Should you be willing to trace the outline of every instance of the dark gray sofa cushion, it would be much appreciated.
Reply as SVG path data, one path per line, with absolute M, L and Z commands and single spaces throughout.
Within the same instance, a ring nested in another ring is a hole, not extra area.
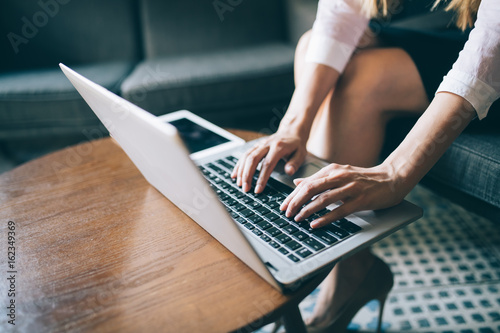
M 281 43 L 269 43 L 263 45 L 188 55 L 174 56 L 147 60 L 139 64 L 133 72 L 123 83 L 121 88 L 123 96 L 152 113 L 161 114 L 171 111 L 185 108 L 202 113 L 216 109 L 246 107 L 266 102 L 277 100 L 289 99 L 293 90 L 293 65 L 294 47 Z
M 98 124 L 98 120 L 93 113 L 58 67 L 52 69 L 12 72 L 0 74 L 0 140 L 14 140 L 20 138 L 28 139 L 43 136 L 64 136 Z M 112 91 L 118 93 L 120 84 L 133 68 L 134 63 L 126 62 L 115 62 L 92 65 L 74 66 L 74 69 L 90 79 Z
M 465 193 L 500 208 L 500 130 L 498 126 L 500 123 L 499 119 L 490 119 L 486 118 L 480 122 L 475 120 L 455 141 L 429 173 L 427 177 L 435 181 Z
M 462 203 L 469 198 L 476 198 L 495 207 L 500 208 L 500 101 L 493 104 L 488 116 L 482 120 L 475 119 L 453 143 L 450 147 L 424 178 L 424 183 L 448 195 L 452 195 L 453 199 Z M 382 157 L 388 156 L 404 138 L 416 122 L 416 118 L 410 117 L 392 120 L 389 124 Z
M 145 58 L 153 58 L 202 52 L 206 52 L 243 47 L 251 45 L 257 45 L 268 42 L 286 40 L 285 8 L 282 0 L 253 0 L 249 1 L 241 0 L 228 1 L 198 0 L 168 1 L 150 0 L 141 0 L 141 6 L 145 54 Z
M 23 70 L 41 68 L 55 68 L 60 61 L 69 65 L 78 64 L 85 64 L 124 60 L 138 60 L 141 56 L 141 50 L 138 8 L 137 0 L 86 0 L 82 1 L 72 0 L 24 0 L 22 1 L 8 1 L 2 4 L 0 12 L 0 52 L 2 60 L 0 64 L 0 71 Z

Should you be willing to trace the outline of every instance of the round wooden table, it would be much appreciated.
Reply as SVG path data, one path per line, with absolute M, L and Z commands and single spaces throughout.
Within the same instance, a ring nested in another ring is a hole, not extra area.
M 122 150 L 109 138 L 85 143 L 59 151 L 30 162 L 0 176 L 1 270 L 0 298 L 1 314 L 0 331 L 39 332 L 82 331 L 159 332 L 207 332 L 252 331 L 284 315 L 287 330 L 301 332 L 305 330 L 296 305 L 317 286 L 324 276 L 318 276 L 293 294 L 283 295 L 268 284 L 151 186 L 143 177 Z M 15 327 L 8 323 L 9 303 L 15 302 Z M 232 131 L 247 140 L 259 137 L 255 132 Z M 8 235 L 14 236 L 13 242 L 7 245 Z M 8 289 L 13 287 L 16 296 L 9 295 Z

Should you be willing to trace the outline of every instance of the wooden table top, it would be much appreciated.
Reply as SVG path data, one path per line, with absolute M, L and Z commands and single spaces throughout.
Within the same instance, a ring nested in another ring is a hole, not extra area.
M 147 182 L 122 150 L 111 139 L 107 138 L 67 148 L 30 162 L 0 176 L 0 269 L 0 302 L 1 312 L 0 331 L 8 331 L 13 328 L 6 316 L 11 299 L 15 301 L 15 328 L 21 332 L 68 331 L 181 332 L 220 332 L 231 331 L 247 325 L 259 325 L 275 310 L 285 311 L 290 304 L 305 297 L 317 284 L 319 280 L 309 284 L 293 295 L 283 295 L 268 284 L 151 186 Z M 13 267 L 8 267 L 8 231 L 15 231 Z M 8 296 L 9 283 L 4 283 L 10 275 L 14 275 L 15 297 Z M 247 140 L 258 137 L 256 133 L 240 131 L 233 132 Z

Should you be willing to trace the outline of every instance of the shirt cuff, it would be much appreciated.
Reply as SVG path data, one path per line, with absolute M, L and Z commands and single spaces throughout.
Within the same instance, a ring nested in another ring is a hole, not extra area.
M 350 45 L 328 37 L 314 34 L 314 31 L 311 36 L 311 37 L 305 59 L 306 62 L 319 63 L 333 68 L 340 73 L 342 73 L 353 52 L 355 47 Z
M 499 98 L 500 96 L 492 87 L 483 81 L 467 73 L 452 68 L 445 77 L 436 92 L 449 92 L 460 96 L 467 100 L 475 109 L 479 119 L 485 118 L 489 109 L 495 100 Z

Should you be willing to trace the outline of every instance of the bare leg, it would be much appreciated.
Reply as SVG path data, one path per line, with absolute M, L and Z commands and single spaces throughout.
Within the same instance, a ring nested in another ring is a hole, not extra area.
M 317 156 L 332 162 L 366 167 L 373 166 L 378 160 L 384 138 L 387 121 L 401 113 L 421 114 L 429 103 L 419 74 L 412 60 L 405 51 L 395 48 L 361 50 L 352 58 L 338 82 L 322 104 L 314 121 L 307 147 L 309 151 Z M 365 250 L 338 263 L 322 284 L 321 291 L 312 317 L 307 323 L 319 326 L 326 325 L 335 315 L 359 286 L 374 261 L 374 257 L 369 250 Z M 295 59 L 295 81 L 300 80 L 301 72 L 309 37 L 307 32 L 298 44 Z

